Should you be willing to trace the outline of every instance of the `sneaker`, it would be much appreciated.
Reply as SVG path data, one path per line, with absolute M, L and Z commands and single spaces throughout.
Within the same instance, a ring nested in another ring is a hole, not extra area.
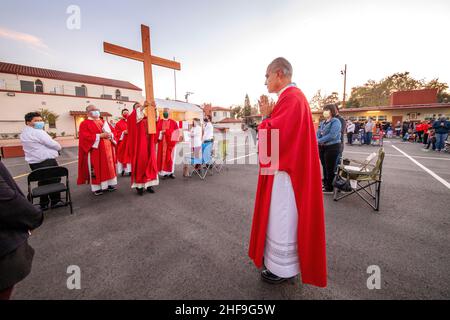
M 279 277 L 272 273 L 267 269 L 266 269 L 261 272 L 261 277 L 263 281 L 268 283 L 271 284 L 280 284 L 292 278 L 283 278 Z
M 103 195 L 103 191 L 101 190 L 99 190 L 92 193 L 96 196 L 100 196 Z

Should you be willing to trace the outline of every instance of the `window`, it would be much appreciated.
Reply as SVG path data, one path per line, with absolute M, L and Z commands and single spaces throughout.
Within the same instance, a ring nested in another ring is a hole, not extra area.
M 226 118 L 228 115 L 228 113 L 227 112 L 223 112 L 223 116 Z
M 102 93 L 101 98 L 106 99 L 112 99 L 112 95 L 103 94 Z
M 217 117 L 217 112 L 214 112 L 213 115 L 215 117 Z
M 33 81 L 27 81 L 21 80 L 20 83 L 21 87 L 21 91 L 26 92 L 35 92 L 35 85 Z
M 86 97 L 87 95 L 87 90 L 86 86 L 82 85 L 81 87 L 75 87 L 75 90 L 76 96 L 82 97 Z
M 121 98 L 122 101 L 129 101 L 129 97 L 123 96 Z
M 38 80 L 35 81 L 35 92 L 39 93 L 43 93 L 44 92 L 43 83 L 42 81 L 38 79 Z
M 358 116 L 358 121 L 366 121 L 367 119 L 367 117 L 365 116 L 360 116 L 359 118 Z
M 115 94 L 116 100 L 120 100 L 121 98 L 121 94 L 120 90 L 117 89 L 115 92 Z
M 378 121 L 387 121 L 387 116 L 378 116 Z
M 350 119 L 348 120 L 352 121 L 356 121 L 359 119 L 356 117 L 352 116 L 348 118 Z

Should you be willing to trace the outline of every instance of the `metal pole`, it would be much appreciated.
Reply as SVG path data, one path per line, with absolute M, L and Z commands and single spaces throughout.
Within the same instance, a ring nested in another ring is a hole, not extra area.
M 344 88 L 343 99 L 343 103 L 342 108 L 345 108 L 346 100 L 346 89 L 347 73 L 347 64 L 345 64 L 344 75 Z

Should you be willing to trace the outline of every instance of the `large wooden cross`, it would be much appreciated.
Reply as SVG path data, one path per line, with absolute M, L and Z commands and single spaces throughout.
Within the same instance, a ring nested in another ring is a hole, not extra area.
M 115 55 L 143 62 L 144 68 L 146 99 L 149 102 L 154 102 L 153 78 L 152 71 L 152 64 L 181 71 L 181 67 L 180 63 L 174 61 L 152 56 L 151 52 L 150 33 L 149 26 L 141 25 L 142 47 L 142 52 L 136 51 L 108 43 L 104 42 L 104 52 Z M 150 106 L 147 111 L 149 133 L 152 134 L 156 133 L 156 117 L 155 110 Z

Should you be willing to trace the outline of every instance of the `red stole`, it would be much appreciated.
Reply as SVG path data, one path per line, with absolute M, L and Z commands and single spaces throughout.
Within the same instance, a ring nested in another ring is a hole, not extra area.
M 77 184 L 89 184 L 98 185 L 104 182 L 116 178 L 115 157 L 115 149 L 111 141 L 107 139 L 100 139 L 100 141 L 97 149 L 92 148 L 92 147 L 96 140 L 96 135 L 103 133 L 102 129 L 104 124 L 104 120 L 91 120 L 87 119 L 80 124 L 79 133 L 79 152 L 78 175 Z M 89 153 L 90 155 L 90 164 L 91 170 L 89 173 Z
M 257 267 L 262 267 L 272 190 L 274 175 L 264 175 L 264 170 L 268 169 L 273 172 L 277 170 L 287 172 L 291 179 L 298 209 L 298 253 L 301 273 L 303 283 L 323 287 L 327 286 L 327 274 L 325 228 L 321 175 L 317 140 L 309 104 L 303 94 L 298 88 L 290 87 L 282 93 L 272 113 L 271 117 L 263 121 L 259 127 L 260 139 L 259 143 L 260 169 L 249 250 L 249 255 Z M 279 162 L 264 164 L 261 157 L 265 154 L 271 155 L 271 132 L 278 129 L 279 135 Z M 268 146 L 266 151 L 264 146 L 266 141 Z
M 132 184 L 135 183 L 143 184 L 157 179 L 158 171 L 156 161 L 156 134 L 148 134 L 148 122 L 145 116 L 138 124 L 136 111 L 135 109 L 127 119 L 128 135 L 128 148 L 131 159 L 132 172 L 131 179 Z
M 174 159 L 172 157 L 173 150 L 178 142 L 179 140 L 179 128 L 176 122 L 170 119 L 166 120 L 160 119 L 157 123 L 157 131 L 156 136 L 159 138 L 161 131 L 165 129 L 162 139 L 158 141 L 158 152 L 157 157 L 158 171 L 162 171 L 171 172 L 173 167 L 173 163 Z

